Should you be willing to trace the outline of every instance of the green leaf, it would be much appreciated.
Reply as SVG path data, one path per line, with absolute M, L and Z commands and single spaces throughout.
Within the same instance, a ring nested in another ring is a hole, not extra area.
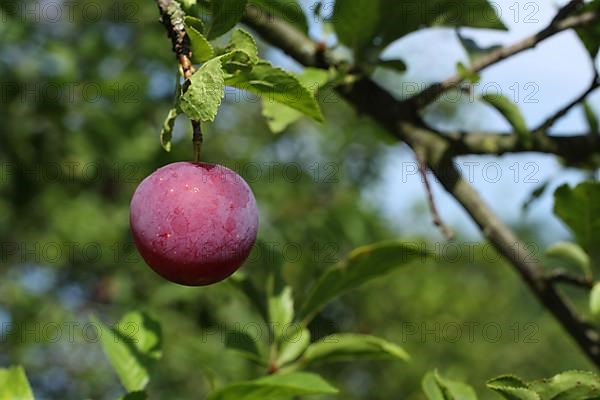
M 232 34 L 229 42 L 227 48 L 228 51 L 232 51 L 237 50 L 241 51 L 248 55 L 249 60 L 251 64 L 255 64 L 259 61 L 257 44 L 255 40 L 250 33 L 242 29 L 236 29 Z
M 254 337 L 245 332 L 240 331 L 228 332 L 225 338 L 225 344 L 227 348 L 236 352 L 243 357 L 260 365 L 266 365 L 265 359 L 259 348 L 259 347 Z
M 137 392 L 132 392 L 122 397 L 121 396 L 121 400 L 146 400 L 147 398 L 147 393 L 142 391 L 135 391 Z
M 263 115 L 266 119 L 270 130 L 274 133 L 279 133 L 283 131 L 290 125 L 294 123 L 303 117 L 302 113 L 294 109 L 283 104 L 271 101 L 263 101 Z M 317 91 L 329 81 L 329 73 L 321 69 L 311 68 L 306 68 L 298 78 L 303 85 L 314 92 L 316 97 Z
M 201 68 L 192 75 L 187 89 L 181 98 L 180 107 L 190 119 L 201 121 L 214 121 L 223 97 L 224 97 L 224 74 L 221 66 L 221 62 L 220 58 L 215 58 L 203 64 Z
M 347 291 L 357 287 L 375 278 L 389 273 L 395 269 L 409 264 L 414 261 L 422 260 L 431 254 L 427 252 L 400 242 L 391 241 L 379 243 L 358 248 L 351 252 L 349 256 L 325 272 L 310 291 L 306 300 L 301 309 L 300 317 L 306 324 L 318 312 L 321 307 L 334 298 Z
M 555 192 L 555 199 L 554 212 L 571 230 L 574 234 L 577 242 L 587 253 L 590 256 L 592 265 L 600 265 L 600 228 L 600 182 L 587 181 L 580 184 L 574 188 L 564 185 L 558 188 Z
M 374 336 L 359 334 L 346 333 L 344 334 L 336 334 L 328 336 L 309 346 L 304 355 L 302 361 L 307 364 L 317 364 L 330 362 L 364 360 L 380 360 L 397 359 L 405 361 L 410 359 L 409 355 L 400 347 L 394 344 Z
M 290 325 L 294 317 L 294 304 L 291 287 L 287 286 L 283 286 L 274 290 L 274 292 L 270 295 L 268 303 L 269 305 L 269 310 L 270 322 L 272 325 L 276 341 L 281 339 L 285 331 Z
M 600 398 L 600 378 L 596 375 L 590 372 L 578 371 L 568 371 L 559 374 L 549 379 L 534 381 L 529 384 L 529 388 L 537 393 L 542 400 L 590 400 Z
M 204 35 L 205 31 L 205 25 L 203 20 L 202 19 L 190 16 L 185 16 L 184 19 L 184 23 L 187 29 L 188 28 L 192 28 L 196 30 L 200 34 Z
M 513 128 L 522 141 L 527 141 L 530 139 L 529 131 L 524 118 L 517 105 L 505 96 L 497 94 L 489 94 L 483 96 L 482 99 L 497 110 L 509 123 Z
M 596 283 L 591 290 L 589 304 L 591 314 L 595 317 L 598 317 L 600 314 L 600 283 Z
M 179 0 L 179 1 L 184 8 L 188 9 L 197 4 L 197 0 Z
M 221 57 L 223 69 L 231 76 L 244 72 L 249 72 L 255 64 L 259 61 L 257 44 L 252 36 L 247 32 L 241 29 L 237 29 L 232 34 L 230 40 L 225 49 L 222 50 L 223 53 Z
M 215 53 L 213 47 L 207 39 L 202 33 L 204 28 L 201 20 L 197 18 L 186 16 L 185 18 L 186 32 L 189 37 L 191 42 L 192 60 L 195 63 L 201 63 L 213 58 Z
M 130 392 L 143 390 L 149 382 L 149 372 L 157 360 L 161 358 L 162 354 L 161 348 L 162 340 L 161 328 L 159 323 L 144 313 L 132 312 L 125 315 L 114 329 L 108 327 L 94 317 L 91 318 L 93 323 L 97 325 L 100 330 L 99 334 L 104 351 L 125 388 Z
M 531 193 L 523 204 L 522 209 L 524 211 L 528 211 L 533 204 L 537 201 L 543 196 L 550 185 L 551 181 L 552 180 L 548 179 L 540 183 Z
M 437 371 L 433 371 L 426 374 L 422 382 L 422 388 L 429 400 L 476 400 L 477 398 L 476 394 L 470 386 L 461 382 L 453 381 L 440 376 Z
M 310 344 L 311 335 L 309 330 L 298 324 L 293 324 L 285 330 L 279 351 L 279 354 L 276 362 L 278 366 L 284 366 L 289 363 L 294 361 L 300 357 L 308 347 Z
M 486 385 L 489 389 L 494 391 L 507 400 L 541 400 L 538 394 L 533 391 L 528 389 L 527 384 L 517 377 L 509 375 L 505 375 L 493 379 L 487 382 Z
M 364 49 L 370 45 L 376 35 L 380 20 L 380 0 L 335 0 L 332 22 L 340 42 L 360 53 Z
M 595 23 L 591 23 L 581 28 L 575 29 L 584 45 L 590 54 L 591 58 L 595 59 L 598 53 L 600 46 L 600 24 Z M 589 1 L 583 8 L 580 12 L 596 11 L 600 9 L 600 1 L 595 0 L 593 1 Z
M 284 1 L 278 0 L 250 0 L 249 3 L 256 6 L 268 15 L 272 15 L 284 20 L 291 24 L 304 33 L 307 34 L 309 28 L 307 19 L 301 7 L 296 0 L 288 0 Z
M 19 366 L 8 368 L 0 369 L 0 400 L 33 400 L 34 396 L 23 368 Z
M 242 382 L 233 384 L 209 395 L 208 400 L 278 400 L 292 398 L 295 396 L 304 396 L 322 394 L 334 394 L 338 391 L 318 375 L 307 373 L 293 373 L 282 375 L 273 375 L 252 381 Z
M 274 67 L 269 63 L 265 61 L 261 61 L 253 67 L 251 71 L 243 72 L 227 77 L 225 81 L 226 85 L 235 87 L 263 97 L 263 102 L 277 102 L 288 106 L 297 110 L 318 121 L 323 121 L 323 116 L 319 106 L 314 95 L 310 90 L 300 83 L 298 77 L 280 68 Z
M 574 243 L 568 242 L 559 242 L 549 247 L 546 251 L 546 255 L 560 261 L 569 267 L 574 267 L 583 272 L 587 278 L 591 278 L 592 274 L 591 263 L 590 258 L 580 246 Z
M 245 11 L 248 0 L 212 0 L 211 2 L 212 16 L 211 23 L 208 30 L 207 36 L 210 41 L 224 34 L 230 30 L 239 22 Z
M 591 134 L 592 133 L 598 133 L 600 132 L 599 128 L 600 122 L 599 124 L 598 118 L 595 112 L 592 108 L 588 101 L 585 101 L 582 103 L 587 123 L 590 129 Z
M 172 145 L 171 141 L 172 139 L 172 134 L 176 118 L 181 112 L 178 107 L 174 107 L 170 109 L 168 114 L 163 124 L 163 127 L 160 134 L 160 142 L 162 147 L 168 152 L 170 152 Z
M 340 42 L 358 51 L 360 58 L 372 43 L 377 49 L 381 49 L 393 41 L 419 29 L 426 27 L 438 26 L 488 28 L 495 29 L 506 29 L 496 14 L 494 8 L 485 0 L 470 0 L 462 1 L 450 0 L 397 2 L 399 0 L 337 0 L 334 7 L 333 24 Z
M 500 45 L 494 45 L 486 47 L 482 47 L 478 45 L 476 41 L 470 38 L 464 37 L 460 31 L 461 30 L 456 31 L 457 36 L 468 55 L 470 60 L 473 61 L 479 57 L 489 53 L 493 51 L 497 50 L 503 46 Z
M 480 75 L 474 72 L 473 72 L 468 68 L 461 62 L 458 62 L 456 66 L 458 73 L 461 77 L 464 80 L 474 84 L 478 83 L 481 79 Z

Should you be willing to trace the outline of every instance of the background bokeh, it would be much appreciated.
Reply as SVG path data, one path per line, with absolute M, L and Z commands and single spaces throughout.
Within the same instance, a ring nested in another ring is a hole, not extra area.
M 228 282 L 205 288 L 186 288 L 164 282 L 145 266 L 133 247 L 128 229 L 128 203 L 137 184 L 160 165 L 191 158 L 190 129 L 186 120 L 178 121 L 172 153 L 163 152 L 157 140 L 161 124 L 172 102 L 177 67 L 153 1 L 83 0 L 71 2 L 49 1 L 0 2 L 0 366 L 24 364 L 38 399 L 113 399 L 124 393 L 88 324 L 92 313 L 111 324 L 131 309 L 144 309 L 161 321 L 165 335 L 163 360 L 149 388 L 154 399 L 202 399 L 215 381 L 228 382 L 254 377 L 264 372 L 224 350 L 223 332 L 253 328 L 266 335 L 258 317 Z M 454 243 L 446 243 L 431 224 L 422 187 L 411 154 L 369 119 L 359 116 L 331 92 L 320 94 L 327 122 L 321 125 L 303 119 L 278 136 L 269 132 L 257 98 L 229 89 L 215 124 L 206 127 L 204 161 L 227 165 L 248 179 L 261 211 L 260 242 L 244 270 L 249 274 L 261 268 L 261 252 L 265 247 L 281 251 L 286 259 L 284 274 L 299 299 L 319 274 L 356 246 L 392 238 L 418 243 L 439 253 L 435 260 L 403 269 L 346 295 L 327 307 L 311 326 L 315 337 L 341 331 L 372 333 L 402 345 L 412 356 L 412 362 L 355 362 L 325 367 L 318 371 L 342 389 L 342 399 L 419 399 L 422 374 L 436 367 L 453 377 L 469 381 L 484 395 L 484 380 L 508 371 L 531 379 L 569 369 L 588 369 L 592 367 L 554 320 L 543 310 L 512 271 L 478 235 L 464 213 L 436 186 L 434 191 L 444 218 L 458 231 Z M 567 237 L 567 232 L 553 216 L 548 195 L 525 211 L 520 207 L 532 192 L 549 179 L 550 187 L 582 178 L 582 173 L 562 169 L 554 158 L 527 156 L 460 160 L 478 162 L 472 181 L 501 216 L 512 224 L 537 257 L 547 244 Z M 481 84 L 496 82 L 509 93 L 514 82 L 523 90 L 528 83 L 539 85 L 535 103 L 518 102 L 532 126 L 586 87 L 591 71 L 576 37 L 567 31 L 536 49 L 485 73 Z M 453 73 L 456 61 L 465 57 L 450 30 L 432 29 L 415 33 L 390 46 L 388 54 L 402 54 L 410 67 L 405 75 L 376 70 L 377 79 L 391 89 L 403 82 L 431 83 Z M 505 130 L 502 120 L 491 110 L 475 101 L 435 103 L 427 114 L 432 123 L 482 130 Z M 509 32 L 466 31 L 483 45 L 509 43 L 542 27 L 553 16 L 553 3 L 538 0 L 538 22 L 515 20 L 508 2 L 497 2 Z M 556 130 L 568 134 L 583 130 L 582 113 L 577 108 Z M 261 45 L 262 54 L 278 65 L 300 69 L 280 52 Z M 486 163 L 497 163 L 504 178 L 498 181 L 487 176 Z M 335 42 L 318 23 L 311 23 L 313 36 Z

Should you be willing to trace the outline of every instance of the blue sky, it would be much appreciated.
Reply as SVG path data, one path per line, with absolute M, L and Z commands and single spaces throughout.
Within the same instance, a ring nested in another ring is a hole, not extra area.
M 530 127 L 536 126 L 585 90 L 592 78 L 593 68 L 587 52 L 574 32 L 570 31 L 556 35 L 532 50 L 523 53 L 484 71 L 476 93 L 481 93 L 482 88 L 500 88 L 503 94 L 516 101 Z M 554 157 L 530 154 L 521 154 L 499 157 L 464 157 L 458 160 L 459 164 L 488 203 L 506 222 L 513 223 L 521 221 L 540 224 L 543 242 L 549 243 L 566 238 L 568 233 L 562 224 L 552 214 L 552 193 L 554 188 L 566 182 L 575 183 L 583 178 L 582 174 L 573 170 L 563 170 Z M 457 61 L 468 62 L 467 56 L 450 29 L 428 29 L 412 34 L 390 45 L 384 53 L 385 57 L 404 59 L 408 64 L 409 70 L 404 74 L 378 72 L 375 77 L 388 88 L 392 87 L 402 93 L 402 82 L 436 82 L 453 75 Z M 420 178 L 414 171 L 414 160 L 411 152 L 400 144 L 388 151 L 388 161 L 382 179 L 366 197 L 380 206 L 400 227 L 409 226 L 405 231 L 418 231 L 438 238 L 442 238 L 426 218 L 414 216 L 415 205 L 422 204 L 425 197 Z M 474 39 L 482 46 L 497 44 L 511 44 L 540 30 L 547 25 L 556 13 L 557 3 L 539 0 L 534 1 L 496 0 L 493 4 L 500 10 L 502 19 L 508 28 L 508 32 L 468 29 L 463 30 L 464 35 Z M 465 98 L 458 105 L 433 107 L 430 113 L 441 127 L 503 132 L 509 131 L 508 123 L 493 110 L 476 100 Z M 476 228 L 458 204 L 435 181 L 434 194 L 442 216 L 448 223 L 471 237 L 479 236 Z M 586 125 L 582 110 L 579 106 L 552 129 L 557 134 L 573 134 L 585 132 Z M 527 213 L 521 212 L 521 206 L 538 184 L 552 178 L 552 189 Z M 590 100 L 596 110 L 600 110 L 600 97 L 596 91 Z M 448 109 L 459 111 L 448 114 Z

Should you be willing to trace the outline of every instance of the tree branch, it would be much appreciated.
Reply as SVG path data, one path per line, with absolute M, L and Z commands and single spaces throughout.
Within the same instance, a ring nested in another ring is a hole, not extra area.
M 467 70 L 469 74 L 476 74 L 487 68 L 524 51 L 533 48 L 543 41 L 563 31 L 584 26 L 593 22 L 600 18 L 600 10 L 591 11 L 578 15 L 569 17 L 565 15 L 573 11 L 574 7 L 573 3 L 577 3 L 577 0 L 568 4 L 558 12 L 557 16 L 561 15 L 560 19 L 553 20 L 548 26 L 539 32 L 512 45 L 498 49 L 474 61 L 471 67 Z M 430 86 L 406 101 L 418 109 L 422 108 L 436 100 L 440 95 L 449 90 L 456 87 L 462 83 L 464 74 L 457 74 L 444 81 Z
M 438 227 L 446 239 L 450 240 L 454 237 L 454 233 L 450 227 L 445 224 L 438 210 L 436 205 L 428 175 L 427 174 L 427 164 L 421 155 L 417 152 L 415 152 L 416 159 L 418 163 L 419 167 L 420 174 L 422 178 L 426 193 L 428 202 L 434 225 Z
M 534 129 L 534 131 L 546 131 L 549 129 L 557 122 L 566 115 L 567 115 L 569 111 L 582 102 L 596 89 L 600 86 L 599 77 L 597 72 L 595 72 L 593 79 L 587 90 L 571 102 L 561 109 L 541 124 L 538 128 Z M 595 70 L 595 66 L 592 66 L 594 69 Z
M 392 135 L 405 142 L 418 154 L 423 154 L 426 163 L 446 190 L 454 196 L 480 228 L 483 235 L 512 265 L 539 300 L 555 317 L 585 353 L 596 365 L 600 366 L 600 344 L 597 332 L 581 318 L 555 288 L 547 282 L 542 269 L 536 260 L 526 258 L 526 247 L 492 212 L 478 194 L 462 177 L 453 163 L 456 147 L 451 140 L 424 127 L 414 109 L 398 101 L 388 92 L 369 79 L 362 76 L 350 86 L 338 87 L 338 93 L 354 106 L 357 111 L 368 115 L 389 131 Z M 306 66 L 316 66 L 316 51 L 317 45 L 308 38 L 288 24 L 275 18 L 271 21 L 258 20 L 252 13 L 248 13 L 243 21 L 261 34 L 266 40 Z M 563 20 L 561 30 L 567 29 Z M 573 26 L 573 20 L 568 25 Z
M 584 4 L 584 0 L 571 0 L 571 1 L 561 8 L 553 19 L 551 23 L 554 24 L 565 18 L 569 15 L 573 13 Z
M 502 155 L 511 153 L 535 152 L 556 155 L 572 163 L 582 163 L 592 159 L 600 154 L 600 136 L 596 134 L 589 134 L 569 136 L 549 136 L 546 131 L 531 132 L 531 143 L 524 145 L 513 133 L 501 134 L 490 132 L 455 132 L 443 133 L 437 132 L 439 136 L 448 141 L 454 155 Z
M 189 80 L 195 71 L 192 61 L 191 62 L 192 54 L 189 38 L 185 31 L 185 26 L 184 22 L 185 14 L 178 2 L 174 0 L 156 0 L 160 14 L 160 19 L 166 30 L 167 34 L 171 40 L 173 50 L 178 60 L 184 79 Z M 200 155 L 203 139 L 201 125 L 201 121 L 191 121 L 193 133 L 194 162 L 200 162 Z M 184 90 L 188 87 L 184 86 Z
M 561 283 L 567 284 L 589 290 L 594 286 L 594 282 L 588 278 L 580 276 L 572 275 L 564 271 L 558 270 L 560 271 L 554 271 L 546 275 L 546 279 L 549 283 L 554 285 Z

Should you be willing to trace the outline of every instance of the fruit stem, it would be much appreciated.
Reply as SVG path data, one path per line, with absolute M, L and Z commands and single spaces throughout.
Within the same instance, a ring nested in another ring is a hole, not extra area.
M 184 22 L 185 14 L 177 0 L 156 0 L 161 16 L 161 21 L 165 27 L 172 42 L 173 48 L 179 62 L 182 74 L 186 81 L 185 90 L 191 77 L 194 73 L 195 69 L 191 60 L 192 54 L 190 46 L 190 41 L 184 27 Z M 203 140 L 201 125 L 201 121 L 192 120 L 194 157 L 194 162 L 200 162 L 200 157 Z
M 200 121 L 192 121 L 193 133 L 193 139 L 192 139 L 194 151 L 194 162 L 199 163 L 201 159 L 201 152 L 203 141 L 203 137 L 201 123 Z

